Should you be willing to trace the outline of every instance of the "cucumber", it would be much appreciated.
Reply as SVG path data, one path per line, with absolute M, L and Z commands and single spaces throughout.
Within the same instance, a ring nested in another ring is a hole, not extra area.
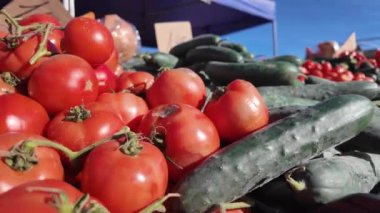
M 278 95 L 262 94 L 262 96 L 268 108 L 274 108 L 288 106 L 309 106 L 314 105 L 319 102 L 315 100 L 302 98 L 289 96 Z
M 308 108 L 306 107 L 308 106 L 282 106 L 284 107 L 270 108 L 269 109 L 269 123 L 272 123 L 276 121 L 284 118 L 291 115 L 302 111 Z
M 199 46 L 188 51 L 185 58 L 187 62 L 202 62 L 215 61 L 230 62 L 243 63 L 244 59 L 242 55 L 236 51 L 229 48 L 218 46 L 205 45 L 203 46 Z
M 229 48 L 236 51 L 240 53 L 248 53 L 248 49 L 243 45 L 237 43 L 231 42 L 226 42 L 224 41 L 219 43 L 219 46 Z
M 157 69 L 168 68 L 170 69 L 176 67 L 177 63 L 178 65 L 179 60 L 176 56 L 169 54 L 160 52 L 156 52 L 156 53 L 147 54 L 143 55 L 143 58 L 147 65 L 155 67 Z
M 205 68 L 205 71 L 215 83 L 221 85 L 225 85 L 236 79 L 243 79 L 251 82 L 256 86 L 279 85 L 297 85 L 300 83 L 297 78 L 299 73 L 299 69 L 294 65 L 290 63 L 286 62 L 261 62 L 257 61 L 257 62 L 244 63 L 244 64 L 237 63 L 215 62 L 208 62 Z
M 179 44 L 170 49 L 169 53 L 175 56 L 180 57 L 185 57 L 188 51 L 198 46 L 207 45 L 216 45 L 220 42 L 221 38 L 219 36 L 212 34 L 205 34 L 197 36 L 190 40 Z
M 367 126 L 373 114 L 373 105 L 366 97 L 355 95 L 342 95 L 323 102 L 298 113 L 275 122 L 221 149 L 204 161 L 179 182 L 174 190 L 182 195 L 173 205 L 173 212 L 180 212 L 197 213 L 206 211 L 215 204 L 233 201 L 250 191 L 256 189 L 290 169 L 320 154 L 325 150 L 341 143 L 355 136 Z
M 310 75 L 310 77 L 309 75 L 306 79 L 306 84 L 320 84 L 322 83 L 333 84 L 336 82 L 326 79 L 315 76 Z
M 282 56 L 278 56 L 264 60 L 267 61 L 282 61 L 289 62 L 297 66 L 302 66 L 303 62 L 304 61 L 300 58 L 296 56 L 292 55 L 280 55 Z
M 356 150 L 360 151 L 365 152 L 380 154 L 380 110 L 379 108 L 375 108 L 374 116 L 373 117 L 367 127 L 367 128 L 362 131 L 359 135 L 343 144 L 337 147 L 337 149 L 343 152 L 346 152 Z
M 300 197 L 300 201 L 309 204 L 325 204 L 342 198 L 348 195 L 356 193 L 369 193 L 372 189 L 380 180 L 380 155 L 356 152 L 349 155 L 340 156 L 336 156 L 328 158 L 320 158 L 314 159 L 303 165 L 296 172 L 290 172 L 288 182 L 296 194 Z
M 338 95 L 347 94 L 356 94 L 360 95 L 365 96 L 370 99 L 374 98 L 378 95 L 380 90 L 379 86 L 375 83 L 371 82 L 361 82 L 356 81 L 352 82 L 342 82 L 331 84 L 317 84 L 300 86 L 296 87 L 292 86 L 262 87 L 258 87 L 260 94 L 265 95 L 275 95 L 292 96 L 309 99 L 319 100 L 319 101 L 327 99 Z M 212 75 L 209 76 L 212 78 Z

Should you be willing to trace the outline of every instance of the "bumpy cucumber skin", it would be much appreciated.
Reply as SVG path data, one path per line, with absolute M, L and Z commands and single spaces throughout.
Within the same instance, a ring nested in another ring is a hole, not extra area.
M 242 55 L 236 51 L 229 48 L 218 46 L 204 45 L 206 46 L 199 46 L 195 48 L 190 50 L 186 55 L 186 61 L 191 62 L 202 62 L 215 61 L 230 62 L 243 63 L 244 59 Z
M 213 205 L 234 200 L 277 177 L 286 171 L 320 154 L 326 149 L 337 145 L 355 136 L 367 126 L 373 114 L 373 106 L 367 98 L 356 95 L 342 95 L 316 105 L 298 113 L 280 120 L 220 150 L 211 156 L 198 167 L 177 184 L 176 191 L 182 195 L 175 206 L 180 212 L 195 213 L 204 212 Z
M 149 65 L 153 66 L 158 69 L 165 68 L 172 68 L 176 67 L 176 66 L 179 61 L 179 59 L 175 56 L 170 54 L 158 52 L 155 53 L 149 54 L 148 54 L 144 57 L 143 57 L 147 65 Z
M 229 42 L 222 42 L 218 45 L 220 46 L 232 49 L 240 53 L 248 53 L 248 49 L 243 45 L 237 43 Z
M 198 46 L 207 45 L 216 45 L 220 42 L 221 38 L 219 36 L 212 34 L 202 34 L 204 35 L 197 36 L 190 40 L 179 44 L 173 47 L 169 52 L 169 53 L 178 57 L 185 57 L 188 51 Z
M 308 76 L 306 80 L 306 84 L 321 84 L 325 83 L 329 84 L 333 84 L 336 82 L 326 79 L 315 76 L 309 75 L 311 76 Z
M 281 106 L 283 107 L 269 108 L 269 123 L 271 123 L 284 118 L 291 115 L 302 111 L 306 109 L 307 109 L 308 106 Z
M 265 61 L 284 61 L 289 62 L 297 66 L 301 66 L 303 64 L 303 60 L 300 58 L 296 56 L 290 55 L 280 55 L 282 56 L 278 56 L 271 58 L 270 58 Z
M 264 95 L 274 95 L 293 96 L 303 98 L 318 100 L 320 101 L 328 99 L 335 96 L 346 94 L 355 94 L 364 96 L 370 99 L 373 99 L 379 94 L 380 90 L 379 86 L 375 83 L 371 82 L 361 82 L 355 81 L 353 82 L 346 82 L 330 84 L 313 84 L 295 87 L 293 86 L 279 86 L 275 87 L 271 86 L 262 87 L 258 87 L 259 92 Z
M 262 96 L 268 108 L 273 108 L 289 106 L 310 106 L 314 105 L 318 103 L 318 101 L 310 99 L 301 98 L 297 97 L 286 96 L 278 95 L 262 94 Z
M 260 61 L 246 63 L 242 64 L 237 63 L 233 63 L 219 62 L 214 61 L 207 64 L 204 70 L 209 75 L 213 82 L 220 85 L 226 85 L 236 79 L 243 79 L 249 81 L 256 86 L 263 86 L 286 85 L 298 85 L 301 83 L 297 78 L 299 74 L 299 70 L 297 66 L 287 62 L 258 62 Z

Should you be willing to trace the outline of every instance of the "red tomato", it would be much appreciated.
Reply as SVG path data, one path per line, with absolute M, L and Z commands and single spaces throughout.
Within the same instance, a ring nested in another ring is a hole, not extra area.
M 142 98 L 131 93 L 102 93 L 98 98 L 97 102 L 100 102 L 106 105 L 109 109 L 114 111 L 118 115 L 125 125 L 129 126 L 133 130 L 137 130 L 143 115 L 147 114 L 149 111 L 148 107 L 146 103 Z
M 213 122 L 218 131 L 220 138 L 228 141 L 229 142 L 233 142 L 254 131 L 268 124 L 269 120 L 269 114 L 268 109 L 262 97 L 259 93 L 255 86 L 254 86 L 248 81 L 238 79 L 233 81 L 224 89 L 223 94 L 219 94 L 208 102 L 204 112 Z
M 103 63 L 106 65 L 106 66 L 116 74 L 116 71 L 119 64 L 119 55 L 116 48 L 115 47 L 111 55 L 107 61 Z
M 321 71 L 325 74 L 327 74 L 331 72 L 333 68 L 332 67 L 331 63 L 327 61 L 325 61 L 321 63 L 322 68 Z
M 206 95 L 206 88 L 201 78 L 193 71 L 187 68 L 179 68 L 165 71 L 158 76 L 153 84 L 147 92 L 146 100 L 151 108 L 155 107 L 159 105 L 164 104 L 181 103 L 190 105 L 195 107 L 200 108 L 204 102 Z
M 302 75 L 299 75 L 297 78 L 300 82 L 305 83 L 306 77 Z
M 45 147 L 38 147 L 33 149 L 37 163 L 32 164 L 30 165 L 30 160 L 31 156 L 25 155 L 29 160 L 23 161 L 23 166 L 28 166 L 29 163 L 30 168 L 25 167 L 23 172 L 22 167 L 17 169 L 18 170 L 12 168 L 5 163 L 5 158 L 4 156 L 0 162 L 0 194 L 18 185 L 35 180 L 53 179 L 62 180 L 64 175 L 64 173 L 60 158 L 58 152 L 53 149 Z M 33 138 L 40 139 L 44 139 L 40 136 L 35 135 L 20 133 L 6 133 L 1 135 L 0 136 L 0 151 L 2 152 L 9 151 L 14 146 L 25 140 Z M 21 161 L 21 156 L 17 158 Z
M 12 93 L 8 94 L 4 94 L 0 96 L 0 133 L 11 132 L 20 132 L 38 134 L 43 134 L 45 126 L 49 120 L 48 115 L 44 108 L 37 102 L 25 96 L 21 95 L 17 93 Z
M 378 66 L 380 66 L 380 50 L 377 50 L 374 56 L 374 58 L 376 61 Z
M 98 90 L 99 94 L 106 92 L 114 92 L 116 88 L 116 80 L 117 78 L 113 71 L 109 69 L 106 65 L 99 65 L 94 71 L 98 81 L 99 88 Z
M 135 94 L 144 94 L 151 87 L 154 82 L 154 76 L 151 74 L 147 72 L 141 71 L 137 71 L 135 72 L 123 72 L 117 79 L 116 87 L 116 91 L 120 91 L 127 90 Z
M 28 62 L 35 53 L 37 49 L 38 45 L 41 40 L 41 36 L 34 36 L 24 42 L 20 41 L 19 45 L 13 49 L 9 49 L 5 41 L 0 41 L 0 72 L 4 72 L 6 71 L 11 72 L 21 79 L 25 79 L 29 77 L 36 66 L 36 64 L 32 65 Z
M 363 81 L 374 82 L 376 81 L 372 78 L 370 77 L 366 77 L 363 79 Z
M 24 26 L 37 23 L 52 23 L 53 25 L 58 27 L 61 26 L 61 25 L 58 20 L 54 17 L 50 15 L 46 14 L 35 14 L 28 16 L 20 20 L 19 23 L 22 26 Z M 48 39 L 52 44 L 54 44 L 60 51 L 60 44 L 64 34 L 63 35 L 63 31 L 59 30 L 54 30 L 49 34 Z
M 47 137 L 69 148 L 74 151 L 78 151 L 91 144 L 112 135 L 121 129 L 123 125 L 123 123 L 120 118 L 101 103 L 91 103 L 84 106 L 78 106 L 69 110 L 66 110 L 56 115 L 49 124 L 47 130 Z
M 219 148 L 220 142 L 217 130 L 211 120 L 199 110 L 189 105 L 183 104 L 169 104 L 158 106 L 152 109 L 148 114 L 144 116 L 140 124 L 139 132 L 148 137 L 157 134 L 156 137 L 163 138 L 164 140 L 164 153 L 166 153 L 168 157 L 183 169 L 168 161 L 169 169 L 169 176 L 171 180 L 176 181 L 189 171 L 196 167 L 200 162 Z
M 61 46 L 63 50 L 70 54 L 73 54 L 81 57 L 86 60 L 94 67 L 105 63 L 109 59 L 111 55 L 114 50 L 114 42 L 111 34 L 109 30 L 103 25 L 97 21 L 89 18 L 83 17 L 77 17 L 68 22 L 65 28 L 64 33 L 64 37 L 62 40 Z
M 342 66 L 341 66 L 337 65 L 339 66 L 334 67 L 332 71 L 333 72 L 340 73 L 338 74 L 345 72 L 347 69 Z
M 98 93 L 98 82 L 91 66 L 84 60 L 74 55 L 60 54 L 51 57 L 45 61 L 38 67 L 35 70 L 28 83 L 28 92 L 31 97 L 43 105 L 49 114 L 55 114 L 74 106 L 91 102 L 96 100 Z
M 351 81 L 354 79 L 354 76 L 352 72 L 350 71 L 345 71 L 341 73 L 340 73 L 338 77 L 335 79 L 338 81 L 346 82 Z
M 356 72 L 355 74 L 354 72 L 354 76 L 353 80 L 358 81 L 362 80 L 367 77 L 366 76 L 364 73 L 360 72 Z
M 55 180 L 39 180 L 26 183 L 18 186 L 0 196 L 0 212 L 8 212 L 19 213 L 23 212 L 34 213 L 48 213 L 71 212 L 76 212 L 73 207 L 78 206 L 80 200 L 84 194 L 74 187 L 63 181 Z M 90 206 L 95 204 L 104 209 L 106 208 L 93 199 L 91 198 L 85 202 L 82 209 L 77 212 L 89 212 Z
M 318 76 L 316 77 L 324 78 L 324 75 L 322 71 L 320 70 L 314 70 L 310 71 L 310 74 L 308 75 Z
M 158 148 L 151 144 L 146 142 L 139 141 L 142 148 L 141 152 L 133 155 L 124 154 L 127 147 L 123 147 L 118 141 L 110 141 L 95 148 L 87 157 L 82 173 L 81 189 L 85 192 L 87 192 L 100 200 L 111 212 L 116 213 L 137 212 L 164 195 L 167 187 L 168 177 L 168 170 L 165 158 Z
M 315 68 L 315 62 L 311 61 L 312 60 L 308 60 L 304 62 L 302 66 L 303 67 L 310 71 L 310 70 L 314 70 Z

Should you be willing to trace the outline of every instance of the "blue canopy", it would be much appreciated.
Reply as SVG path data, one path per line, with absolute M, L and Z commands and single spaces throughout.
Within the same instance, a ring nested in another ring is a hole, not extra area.
M 172 21 L 191 21 L 194 36 L 206 33 L 212 33 L 221 35 L 254 26 L 275 21 L 275 2 L 272 0 L 211 0 L 211 4 L 205 3 L 200 0 L 119 0 L 97 1 L 86 1 L 80 0 L 76 2 L 76 14 L 79 15 L 89 11 L 94 11 L 98 16 L 102 16 L 106 14 L 115 13 L 122 17 L 136 26 L 140 33 L 143 46 L 156 46 L 154 27 L 154 23 Z

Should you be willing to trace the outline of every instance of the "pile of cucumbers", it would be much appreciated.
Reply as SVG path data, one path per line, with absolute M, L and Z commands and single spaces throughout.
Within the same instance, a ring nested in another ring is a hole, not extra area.
M 247 202 L 255 212 L 356 212 L 373 212 L 380 207 L 379 187 L 380 179 L 380 110 L 375 102 L 380 96 L 380 89 L 378 84 L 371 82 L 332 82 L 316 78 L 310 79 L 305 85 L 296 78 L 300 75 L 301 59 L 294 56 L 282 56 L 259 61 L 254 59 L 244 46 L 222 40 L 219 36 L 207 34 L 193 38 L 172 48 L 169 53 L 140 54 L 125 64 L 123 68 L 148 71 L 157 74 L 160 70 L 181 67 L 189 67 L 201 75 L 208 86 L 224 86 L 235 79 L 244 79 L 254 84 L 262 95 L 270 111 L 270 124 L 263 128 L 219 150 L 178 183 L 174 190 L 180 194 L 180 198 L 172 201 L 169 206 L 171 212 L 203 213 L 211 210 L 218 204 L 239 201 Z

